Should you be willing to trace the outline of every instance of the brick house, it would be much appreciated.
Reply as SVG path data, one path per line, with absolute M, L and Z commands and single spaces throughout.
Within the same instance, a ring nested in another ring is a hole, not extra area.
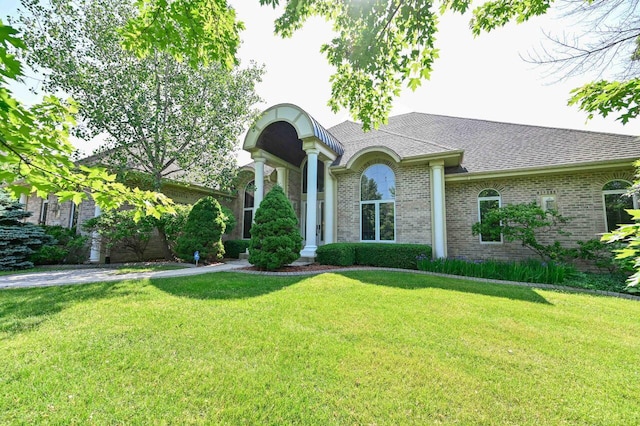
M 77 206 L 71 201 L 60 203 L 56 196 L 50 195 L 46 198 L 42 198 L 34 194 L 28 195 L 21 195 L 19 202 L 24 205 L 26 210 L 33 214 L 24 221 L 38 225 L 59 226 L 67 228 L 73 228 L 94 217 L 99 216 L 101 212 L 91 197 L 83 201 Z M 228 194 L 197 185 L 169 181 L 164 183 L 161 192 L 173 199 L 177 204 L 193 204 L 201 198 L 207 196 L 212 196 L 222 201 L 229 201 Z M 109 261 L 115 263 L 133 261 L 137 260 L 133 254 L 115 247 L 108 254 L 103 246 L 99 243 L 99 239 L 93 237 L 89 256 L 89 260 L 94 263 L 103 263 L 108 255 Z M 145 258 L 150 260 L 163 258 L 165 253 L 158 233 L 155 230 L 145 251 Z M 77 232 L 82 232 L 81 226 L 77 228 Z
M 636 200 L 622 195 L 634 178 L 633 162 L 640 157 L 640 138 L 631 136 L 522 125 L 417 113 L 406 114 L 390 118 L 388 124 L 365 134 L 359 124 L 347 121 L 327 130 L 298 106 L 281 103 L 266 110 L 247 133 L 243 146 L 255 162 L 243 168 L 238 197 L 232 204 L 239 223 L 232 238 L 247 238 L 255 209 L 271 186 L 279 183 L 288 195 L 299 219 L 304 242 L 302 256 L 313 257 L 318 246 L 333 242 L 353 242 L 424 243 L 432 245 L 435 257 L 510 258 L 530 257 L 532 253 L 518 244 L 471 234 L 471 226 L 481 220 L 482 212 L 500 205 L 535 201 L 544 208 L 552 208 L 572 219 L 564 228 L 571 233 L 564 243 L 591 239 L 630 219 L 623 209 L 637 207 Z
M 512 259 L 531 257 L 532 253 L 518 244 L 472 235 L 471 226 L 480 220 L 483 211 L 500 205 L 535 201 L 544 208 L 552 208 L 572 219 L 564 228 L 571 233 L 563 242 L 570 245 L 576 241 L 592 239 L 630 219 L 623 209 L 637 207 L 637 200 L 623 196 L 634 177 L 633 162 L 640 157 L 640 137 L 521 125 L 417 113 L 406 114 L 390 118 L 388 124 L 370 132 L 364 133 L 359 124 L 347 121 L 327 130 L 298 106 L 281 103 L 264 111 L 245 137 L 243 148 L 251 154 L 254 162 L 240 169 L 237 197 L 199 186 L 168 183 L 161 190 L 177 203 L 192 204 L 203 196 L 212 195 L 234 211 L 238 224 L 227 239 L 248 239 L 254 212 L 267 191 L 276 183 L 283 187 L 295 210 L 304 240 L 303 257 L 314 257 L 318 246 L 334 242 L 422 243 L 432 245 L 435 257 L 452 257 Z M 52 196 L 45 200 L 35 196 L 20 199 L 34 215 L 28 220 L 34 223 L 72 227 L 100 213 L 90 199 L 75 207 L 72 202 L 60 203 Z M 161 245 L 151 242 L 146 253 L 148 259 L 162 258 Z M 116 250 L 111 253 L 111 262 L 134 260 L 130 255 Z M 105 251 L 94 247 L 91 261 L 104 261 Z

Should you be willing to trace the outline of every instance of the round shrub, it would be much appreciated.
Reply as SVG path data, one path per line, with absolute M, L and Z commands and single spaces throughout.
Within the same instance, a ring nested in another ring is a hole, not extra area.
M 265 197 L 255 214 L 255 221 L 251 229 L 251 238 L 249 248 L 249 262 L 259 268 L 269 270 L 277 269 L 293 262 L 299 258 L 302 245 L 302 238 L 299 231 L 298 222 L 291 204 L 285 195 L 281 187 L 276 185 Z
M 226 235 L 231 234 L 231 233 L 235 228 L 237 224 L 237 222 L 235 216 L 233 212 L 230 208 L 221 205 L 221 208 L 223 213 L 225 217 L 224 222 L 225 220 L 225 226 L 226 226 L 224 234 Z
M 224 248 L 221 239 L 221 237 L 225 230 L 225 224 L 224 217 L 219 202 L 211 197 L 206 197 L 201 199 L 194 205 L 189 214 L 182 235 L 177 239 L 176 252 L 179 257 L 186 261 L 193 261 L 193 256 L 195 251 L 199 251 L 201 261 L 215 261 L 221 259 L 224 254 Z

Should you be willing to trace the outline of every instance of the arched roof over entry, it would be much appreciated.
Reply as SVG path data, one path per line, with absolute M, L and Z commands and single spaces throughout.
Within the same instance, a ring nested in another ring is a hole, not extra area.
M 338 156 L 342 155 L 344 151 L 342 144 L 312 117 L 299 107 L 292 104 L 278 104 L 264 111 L 248 132 L 242 148 L 250 152 L 265 151 L 299 168 L 306 155 L 302 146 L 303 140 L 313 139 L 319 142 Z

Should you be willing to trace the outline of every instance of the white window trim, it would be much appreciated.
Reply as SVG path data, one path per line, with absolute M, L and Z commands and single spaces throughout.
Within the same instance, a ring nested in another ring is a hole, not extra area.
M 49 201 L 48 198 L 47 199 L 43 199 L 40 210 L 39 220 L 39 224 L 42 225 L 46 225 L 46 222 L 48 214 Z
M 480 197 L 478 195 L 477 200 L 478 222 L 482 223 L 481 222 L 481 212 L 480 203 L 483 201 L 498 201 L 498 208 L 502 207 L 501 200 L 501 196 L 500 192 L 492 188 L 486 188 L 479 192 L 481 193 L 486 190 L 492 190 L 498 193 L 498 196 Z M 500 234 L 500 241 L 483 241 L 481 232 L 478 236 L 480 244 L 487 245 L 498 245 L 503 244 L 503 233 Z

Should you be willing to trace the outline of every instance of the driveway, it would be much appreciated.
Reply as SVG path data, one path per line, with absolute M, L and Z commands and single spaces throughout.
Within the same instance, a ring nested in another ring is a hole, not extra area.
M 222 264 L 153 272 L 138 272 L 122 274 L 118 274 L 116 269 L 100 268 L 55 270 L 30 273 L 21 273 L 5 276 L 0 276 L 0 289 L 17 288 L 42 287 L 61 285 L 79 284 L 149 278 L 158 278 L 190 276 L 231 270 L 251 265 L 245 260 L 235 260 Z

